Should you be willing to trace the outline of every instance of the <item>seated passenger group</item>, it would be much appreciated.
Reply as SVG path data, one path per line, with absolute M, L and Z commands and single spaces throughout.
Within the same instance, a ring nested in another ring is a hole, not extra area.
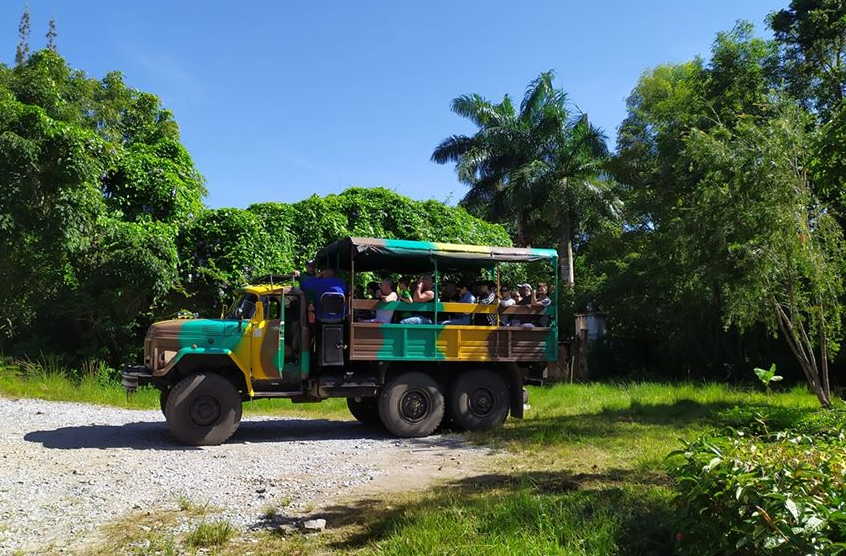
M 514 289 L 503 286 L 497 293 L 496 284 L 491 281 L 481 281 L 473 287 L 465 282 L 454 282 L 449 280 L 444 282 L 439 301 L 448 302 L 496 305 L 501 309 L 516 305 L 536 307 L 548 307 L 552 302 L 548 294 L 548 287 L 546 283 L 539 283 L 535 291 L 528 283 L 520 284 Z M 368 288 L 371 298 L 386 302 L 397 301 L 405 303 L 427 303 L 435 301 L 434 282 L 432 275 L 425 274 L 412 283 L 410 279 L 405 277 L 399 279 L 395 291 L 393 281 L 389 278 L 383 279 L 381 283 L 371 283 Z M 469 313 L 446 313 L 446 318 L 438 323 L 445 325 L 467 325 L 472 324 L 493 326 L 497 325 L 497 313 L 487 313 L 480 315 L 473 315 Z M 514 315 L 509 318 L 501 317 L 500 322 L 502 326 L 543 327 L 548 326 L 549 320 L 548 315 Z M 400 311 L 398 323 L 403 324 L 434 324 L 430 313 Z M 395 309 L 377 309 L 374 314 L 359 320 L 359 322 L 390 323 L 394 321 Z

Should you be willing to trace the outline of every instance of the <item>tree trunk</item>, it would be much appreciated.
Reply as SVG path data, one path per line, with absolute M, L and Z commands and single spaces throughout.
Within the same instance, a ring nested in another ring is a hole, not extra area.
M 519 213 L 515 220 L 516 234 L 516 241 L 519 247 L 527 247 L 526 226 L 524 220 L 524 216 Z
M 559 244 L 558 249 L 559 255 L 560 277 L 563 283 L 569 288 L 573 288 L 574 284 L 573 251 L 572 247 L 571 228 L 569 215 L 565 215 L 562 220 L 560 229 Z
M 777 314 L 779 326 L 783 336 L 800 366 L 806 378 L 811 389 L 817 397 L 822 407 L 831 408 L 830 394 L 828 390 L 828 374 L 827 354 L 825 348 L 821 346 L 821 353 L 822 373 L 813 352 L 814 346 L 810 341 L 801 320 L 794 319 L 793 310 L 789 316 L 778 302 L 773 301 Z

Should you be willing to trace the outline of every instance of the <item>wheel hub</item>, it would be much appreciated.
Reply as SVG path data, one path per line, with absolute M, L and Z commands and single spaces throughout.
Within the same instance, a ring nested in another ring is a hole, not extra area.
M 478 388 L 471 392 L 469 399 L 469 408 L 472 414 L 480 417 L 485 416 L 491 412 L 494 406 L 494 397 L 491 391 L 485 388 Z
M 417 391 L 411 391 L 404 394 L 400 401 L 400 412 L 402 417 L 409 422 L 418 422 L 425 418 L 429 411 L 430 404 L 427 396 L 421 392 Z
M 215 422 L 219 419 L 221 412 L 220 402 L 212 396 L 202 395 L 193 400 L 190 407 L 190 417 L 195 424 L 201 426 L 207 426 Z

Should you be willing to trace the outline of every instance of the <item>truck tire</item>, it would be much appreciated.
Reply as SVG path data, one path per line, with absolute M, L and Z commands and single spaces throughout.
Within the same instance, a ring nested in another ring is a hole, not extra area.
M 166 408 L 166 418 L 171 433 L 181 442 L 192 445 L 215 445 L 223 443 L 237 430 L 242 414 L 241 397 L 232 383 L 222 376 L 212 373 L 197 373 L 187 376 L 174 386 L 167 397 Z
M 160 408 L 162 413 L 166 419 L 167 414 L 166 411 L 166 407 L 168 396 L 171 390 L 163 388 L 160 391 Z
M 379 415 L 378 402 L 377 398 L 370 397 L 358 398 L 351 397 L 346 399 L 348 407 L 352 416 L 362 424 L 371 426 L 381 424 Z
M 456 425 L 461 428 L 470 431 L 486 430 L 499 426 L 504 422 L 508 415 L 510 404 L 509 392 L 507 383 L 498 373 L 484 369 L 464 372 L 457 377 L 450 388 L 449 397 L 449 412 Z
M 419 372 L 409 372 L 398 376 L 387 383 L 379 396 L 378 407 L 380 420 L 389 432 L 400 437 L 420 437 L 429 435 L 439 426 L 444 416 L 445 406 L 443 394 L 438 383 L 429 375 Z

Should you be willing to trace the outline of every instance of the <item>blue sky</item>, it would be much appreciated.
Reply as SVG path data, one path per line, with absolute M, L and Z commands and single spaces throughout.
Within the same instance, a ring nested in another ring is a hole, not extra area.
M 414 198 L 458 201 L 465 191 L 451 168 L 428 161 L 433 147 L 449 134 L 471 132 L 473 127 L 448 110 L 452 97 L 473 91 L 495 100 L 508 92 L 519 99 L 527 83 L 547 68 L 556 70 L 558 86 L 605 131 L 613 145 L 617 127 L 625 115 L 625 99 L 642 71 L 659 64 L 682 61 L 707 53 L 717 31 L 730 29 L 736 19 L 749 19 L 763 35 L 765 14 L 785 6 L 788 0 L 614 1 L 465 2 L 447 1 L 409 2 L 186 1 L 28 0 L 33 17 L 31 47 L 42 47 L 49 17 L 57 18 L 59 51 L 75 66 L 98 78 L 112 69 L 122 71 L 130 85 L 158 94 L 177 117 L 185 143 L 207 181 L 209 206 L 243 206 L 262 201 L 295 201 L 311 195 L 338 192 L 349 186 L 385 186 Z M 13 61 L 18 21 L 24 2 L 5 0 L 0 8 L 5 63 Z

